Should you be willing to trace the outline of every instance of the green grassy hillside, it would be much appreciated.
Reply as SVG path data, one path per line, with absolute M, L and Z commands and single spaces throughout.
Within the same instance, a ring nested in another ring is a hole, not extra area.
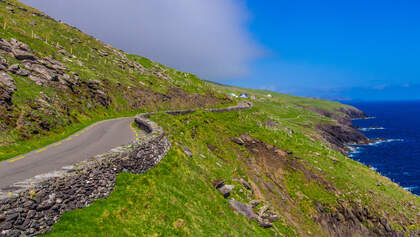
M 4 91 L 0 91 L 0 160 L 9 158 L 45 145 L 68 135 L 96 121 L 116 117 L 132 115 L 144 111 L 173 108 L 184 108 L 221 105 L 231 102 L 224 95 L 215 93 L 206 82 L 199 80 L 196 76 L 169 68 L 140 56 L 130 55 L 116 49 L 63 23 L 57 22 L 38 11 L 13 0 L 0 2 L 0 37 L 2 41 L 0 45 L 0 58 L 2 67 L 13 80 L 15 89 L 6 88 L 1 84 Z M 23 52 L 24 56 L 19 59 L 14 55 L 13 50 Z M 6 46 L 16 41 L 25 45 L 10 47 Z
M 322 227 L 318 221 L 326 213 L 341 215 L 340 208 L 345 207 L 347 211 L 355 207 L 368 208 L 371 219 L 366 218 L 361 224 L 372 230 L 379 225 L 374 219 L 386 218 L 392 227 L 398 230 L 415 230 L 420 227 L 417 215 L 420 209 L 420 199 L 406 191 L 383 176 L 329 148 L 324 144 L 312 138 L 312 134 L 316 132 L 312 125 L 329 119 L 289 104 L 282 95 L 279 103 L 277 98 L 263 102 L 256 102 L 254 108 L 248 111 L 220 113 L 198 112 L 194 114 L 177 117 L 163 114 L 152 118 L 163 126 L 174 145 L 171 151 L 158 167 L 143 175 L 121 174 L 117 181 L 117 188 L 108 199 L 95 202 L 92 206 L 66 214 L 54 228 L 53 236 L 73 235 L 78 236 L 94 236 L 98 233 L 107 233 L 111 236 L 133 235 L 166 236 L 185 235 L 202 236 L 273 236 L 275 232 L 280 236 L 326 236 L 329 229 L 338 236 L 341 232 L 333 232 L 331 227 Z M 213 186 L 213 181 L 222 179 L 235 186 L 229 198 L 248 203 L 255 199 L 262 202 L 254 210 L 268 204 L 281 218 L 269 229 L 258 227 L 257 223 L 235 213 L 226 200 Z M 244 134 L 253 140 L 240 146 L 232 140 Z M 244 180 L 253 186 L 249 191 L 239 180 Z M 186 146 L 193 153 L 190 158 L 184 151 Z M 317 208 L 320 204 L 324 208 L 322 213 Z M 272 151 L 275 147 L 280 149 L 277 153 Z
M 226 112 L 218 114 L 202 111 L 193 114 L 176 117 L 162 113 L 151 118 L 164 128 L 173 145 L 171 151 L 157 167 L 142 175 L 123 173 L 118 177 L 115 191 L 105 200 L 98 200 L 89 207 L 66 213 L 53 228 L 52 236 L 288 236 L 341 236 L 392 235 L 396 230 L 407 235 L 420 229 L 420 199 L 379 174 L 343 155 L 344 142 L 358 142 L 365 139 L 347 125 L 352 115 L 363 115 L 360 111 L 340 103 L 293 96 L 266 91 L 238 88 L 203 81 L 191 74 L 178 71 L 140 56 L 130 55 L 114 48 L 65 24 L 56 21 L 14 0 L 0 0 L 0 161 L 35 149 L 58 140 L 96 121 L 114 117 L 130 116 L 141 112 L 186 108 L 220 107 L 235 104 L 239 99 L 227 97 L 229 93 L 249 93 L 254 106 L 251 110 Z M 229 204 L 234 199 L 244 204 L 253 203 L 255 212 L 273 219 L 267 225 L 248 219 L 235 211 Z M 235 185 L 226 199 L 216 188 L 222 182 L 227 185 Z M 345 133 L 346 139 L 339 138 Z

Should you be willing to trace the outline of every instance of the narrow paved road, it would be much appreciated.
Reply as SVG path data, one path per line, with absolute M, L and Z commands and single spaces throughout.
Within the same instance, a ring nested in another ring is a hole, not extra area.
M 23 181 L 34 176 L 58 170 L 65 166 L 71 165 L 88 159 L 92 157 L 106 152 L 118 146 L 126 145 L 135 140 L 137 135 L 135 130 L 130 125 L 134 118 L 120 118 L 118 119 L 108 120 L 97 123 L 61 141 L 46 147 L 15 158 L 0 162 L 0 189 L 7 190 L 8 187 L 16 182 Z

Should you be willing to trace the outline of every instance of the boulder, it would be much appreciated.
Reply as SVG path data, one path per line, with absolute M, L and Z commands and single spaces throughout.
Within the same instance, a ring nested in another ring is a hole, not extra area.
M 53 79 L 55 75 L 46 68 L 44 66 L 37 64 L 33 64 L 31 68 L 33 72 L 34 72 L 40 75 L 40 77 L 41 77 L 49 81 Z
M 241 140 L 245 142 L 245 143 L 249 143 L 254 141 L 254 139 L 250 136 L 248 134 L 244 134 L 240 136 Z
M 225 180 L 223 179 L 217 179 L 212 182 L 213 186 L 217 189 L 221 188 L 224 184 Z
M 3 66 L 7 67 L 7 62 L 5 58 L 4 60 L 4 58 L 0 56 L 0 65 L 5 65 Z
M 264 205 L 259 209 L 258 216 L 258 220 L 259 226 L 260 226 L 264 228 L 268 228 L 272 227 L 272 223 L 280 219 L 279 215 L 270 210 L 270 209 L 269 205 Z
M 24 69 L 20 68 L 20 65 L 18 64 L 15 64 L 11 65 L 8 69 L 8 71 L 16 75 L 24 76 L 28 76 L 30 73 L 30 72 Z
M 244 146 L 244 141 L 240 138 L 232 138 L 231 140 L 235 143 L 242 146 L 243 144 Z
M 4 39 L 0 38 L 0 49 L 6 52 L 11 52 L 13 47 L 12 46 L 10 42 Z
M 36 85 L 42 86 L 45 82 L 46 83 L 45 79 L 39 77 L 31 74 L 30 73 L 29 78 L 30 80 L 34 81 Z
M 66 66 L 62 63 L 58 61 L 53 59 L 50 57 L 46 57 L 39 61 L 43 64 L 43 65 L 49 69 L 59 71 L 63 71 L 67 70 Z
M 35 56 L 31 53 L 30 52 L 19 49 L 13 49 L 12 52 L 15 58 L 19 60 L 36 60 Z
M 257 220 L 258 218 L 251 206 L 241 202 L 234 200 L 230 200 L 228 201 L 230 205 L 234 210 L 234 211 L 243 215 L 249 219 L 252 220 Z
M 192 155 L 193 155 L 191 151 L 188 147 L 182 146 L 182 148 L 184 152 L 188 157 L 192 157 Z
M 30 47 L 22 42 L 17 40 L 13 38 L 11 38 L 10 40 L 10 44 L 11 43 L 13 48 L 23 50 L 21 51 L 26 51 L 26 52 L 30 51 Z
M 5 72 L 4 71 L 0 71 L 0 85 L 2 85 L 9 89 L 13 91 L 16 90 L 15 82 L 13 78 Z
M 262 221 L 258 221 L 259 226 L 263 228 L 271 228 L 273 226 L 272 223 L 271 223 L 267 221 L 261 220 Z
M 9 76 L 6 72 L 2 71 L 0 71 L 0 106 L 3 106 L 8 107 L 14 104 L 12 102 L 13 93 L 16 89 L 13 78 Z
M 231 192 L 232 192 L 235 186 L 233 185 L 224 185 L 219 188 L 217 190 L 222 193 L 225 198 L 229 197 Z
M 29 60 L 23 60 L 21 63 L 25 69 L 30 70 L 32 69 L 32 65 L 36 64 L 38 62 Z
M 111 99 L 110 98 L 106 93 L 101 90 L 97 90 L 93 92 L 93 95 L 94 99 L 102 105 L 106 107 L 110 104 Z

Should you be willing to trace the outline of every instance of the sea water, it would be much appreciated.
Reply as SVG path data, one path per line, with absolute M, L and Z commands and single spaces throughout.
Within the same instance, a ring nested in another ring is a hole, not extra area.
M 389 178 L 414 194 L 420 195 L 420 101 L 415 101 L 411 102 L 357 102 L 351 104 L 362 110 L 370 116 L 368 119 L 353 120 L 353 125 L 360 128 L 361 132 L 371 139 L 380 139 L 369 145 L 359 146 L 355 147 L 349 155 L 351 158 L 371 167 L 374 170 Z

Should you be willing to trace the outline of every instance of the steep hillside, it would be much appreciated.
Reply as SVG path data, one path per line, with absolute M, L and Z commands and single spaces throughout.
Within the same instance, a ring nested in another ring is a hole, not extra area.
M 171 69 L 142 57 L 127 54 L 101 42 L 66 24 L 55 21 L 37 10 L 28 8 L 16 1 L 0 1 L 0 19 L 1 23 L 0 36 L 0 132 L 0 159 L 5 159 L 36 148 L 68 135 L 94 121 L 125 115 L 133 115 L 140 111 L 173 108 L 184 108 L 214 106 L 231 102 L 226 96 L 214 93 L 207 84 L 190 74 Z
M 288 102 L 283 95 L 261 102 L 255 102 L 253 110 L 215 114 L 203 111 L 191 115 L 175 116 L 164 114 L 153 117 L 165 130 L 174 146 L 159 166 L 144 175 L 123 174 L 119 176 L 115 191 L 108 199 L 95 202 L 92 206 L 66 214 L 53 230 L 52 236 L 74 235 L 79 236 L 93 236 L 97 233 L 110 233 L 114 236 L 129 235 L 171 236 L 175 235 L 212 236 L 226 235 L 231 236 L 389 236 L 418 235 L 419 225 L 420 198 L 410 193 L 391 181 L 365 166 L 348 158 L 338 151 L 328 148 L 332 144 L 313 138 L 319 135 L 317 124 L 333 120 Z M 241 212 L 245 213 L 249 218 L 242 216 Z
M 95 201 L 91 206 L 65 213 L 49 235 L 57 236 L 306 236 L 420 236 L 420 198 L 410 193 L 380 174 L 345 156 L 347 143 L 368 143 L 368 139 L 351 127 L 350 119 L 367 116 L 360 110 L 339 103 L 256 90 L 231 87 L 203 81 L 191 74 L 177 71 L 139 56 L 129 55 L 23 4 L 13 0 L 0 0 L 0 160 L 10 158 L 58 140 L 96 121 L 113 117 L 131 116 L 141 112 L 186 108 L 202 108 L 197 113 L 175 116 L 160 112 L 150 118 L 163 128 L 172 145 L 168 154 L 157 167 L 141 175 L 122 173 L 117 177 L 115 189 L 108 198 Z M 202 109 L 210 107 L 223 107 L 236 103 L 242 99 L 227 97 L 231 93 L 247 93 L 254 106 L 250 110 L 213 113 Z M 7 215 L 0 213 L 0 231 L 8 218 L 25 219 L 19 214 Z M 34 233 L 37 227 L 26 223 Z

